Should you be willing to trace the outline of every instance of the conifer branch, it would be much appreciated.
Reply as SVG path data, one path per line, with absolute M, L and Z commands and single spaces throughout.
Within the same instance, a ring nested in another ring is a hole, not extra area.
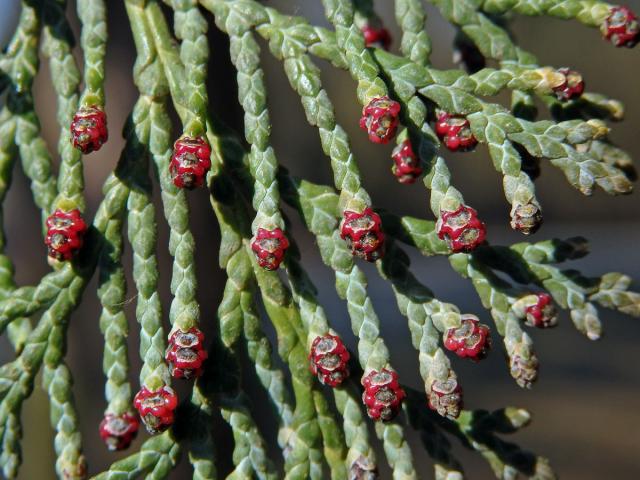
M 563 172 L 569 184 L 587 196 L 598 188 L 611 195 L 631 193 L 636 174 L 630 155 L 610 140 L 610 123 L 624 118 L 624 105 L 607 95 L 587 91 L 580 72 L 546 65 L 516 43 L 507 21 L 512 14 L 561 18 L 597 28 L 612 45 L 631 47 L 640 40 L 638 20 L 629 9 L 594 0 L 517 2 L 512 0 L 430 0 L 456 31 L 454 45 L 459 69 L 440 69 L 430 63 L 432 49 L 424 5 L 416 0 L 394 0 L 394 13 L 401 34 L 396 55 L 387 51 L 393 39 L 371 0 L 322 0 L 329 29 L 251 0 L 155 0 L 124 1 L 136 49 L 133 79 L 139 95 L 123 130 L 125 145 L 93 219 L 82 219 L 86 196 L 83 157 L 107 142 L 105 87 L 109 3 L 102 0 L 76 0 L 81 35 L 76 53 L 66 0 L 24 0 L 15 33 L 0 57 L 0 93 L 7 92 L 0 113 L 0 334 L 6 333 L 15 357 L 0 367 L 0 460 L 4 477 L 16 478 L 22 458 L 22 409 L 40 373 L 49 400 L 59 478 L 87 477 L 71 371 L 65 359 L 71 318 L 97 270 L 107 410 L 99 431 L 110 449 L 126 449 L 138 429 L 137 411 L 151 435 L 136 453 L 113 463 L 95 479 L 168 478 L 185 451 L 195 479 L 214 480 L 222 475 L 213 422 L 222 419 L 234 438 L 229 479 L 378 479 L 376 449 L 380 444 L 395 479 L 417 478 L 408 424 L 419 432 L 439 479 L 461 480 L 464 470 L 452 451 L 451 437 L 484 458 L 498 478 L 556 478 L 547 460 L 501 438 L 527 425 L 530 413 L 512 406 L 492 412 L 462 409 L 461 379 L 452 368 L 450 353 L 478 361 L 490 352 L 490 326 L 437 297 L 421 279 L 418 262 L 412 263 L 403 243 L 425 257 L 446 256 L 454 271 L 471 282 L 504 344 L 510 373 L 521 387 L 532 388 L 540 363 L 527 327 L 549 328 L 557 322 L 556 306 L 568 311 L 576 328 L 592 340 L 601 337 L 604 320 L 598 306 L 640 317 L 640 299 L 629 276 L 615 271 L 590 277 L 559 264 L 587 255 L 586 239 L 538 240 L 502 246 L 487 242 L 487 227 L 454 184 L 444 152 L 487 148 L 507 199 L 511 228 L 530 235 L 540 227 L 543 207 L 535 194 L 536 171 L 542 159 Z M 367 169 L 356 158 L 324 85 L 317 59 L 349 73 L 356 86 L 355 97 L 363 109 L 360 126 L 374 144 L 395 140 L 392 171 L 400 183 L 413 183 L 423 174 L 432 221 L 374 209 L 366 186 Z M 273 146 L 263 45 L 281 66 L 329 161 L 334 184 L 322 185 L 288 174 Z M 13 171 L 20 162 L 41 218 L 51 271 L 30 285 L 17 285 L 4 217 Z M 211 339 L 201 332 L 195 249 L 187 191 L 205 185 L 221 236 L 218 262 L 226 277 Z M 400 315 L 405 318 L 425 392 L 401 384 L 369 292 L 367 273 L 355 257 L 371 261 L 392 290 Z M 346 305 L 357 348 L 349 352 L 322 306 L 312 270 L 306 270 L 307 245 L 294 237 L 282 203 L 288 203 L 318 246 L 321 259 L 335 277 L 336 293 Z M 211 35 L 226 34 L 244 122 L 240 134 L 226 125 L 228 113 L 217 110 L 209 79 L 227 74 L 209 50 Z M 34 96 L 40 49 L 51 70 L 58 131 L 58 163 L 43 138 Z M 246 390 L 246 362 L 269 400 L 285 469 L 281 472 Z M 167 221 L 172 259 L 170 331 L 165 333 L 161 300 L 158 221 Z M 126 299 L 135 298 L 140 357 L 139 392 L 132 400 Z M 134 295 L 127 294 L 125 248 L 132 250 Z M 189 394 L 179 400 L 170 377 L 191 379 Z M 550 120 L 536 119 L 538 101 L 548 111 Z M 159 184 L 162 209 L 154 202 L 153 183 Z M 367 416 L 375 421 L 376 439 L 368 433 Z M 504 92 L 512 96 L 509 106 L 500 105 Z

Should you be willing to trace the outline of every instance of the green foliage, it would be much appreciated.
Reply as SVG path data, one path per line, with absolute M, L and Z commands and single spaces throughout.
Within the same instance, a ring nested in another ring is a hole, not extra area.
M 630 291 L 631 278 L 617 272 L 591 278 L 556 265 L 586 254 L 584 239 L 523 242 L 508 246 L 482 245 L 472 252 L 455 253 L 438 235 L 438 220 L 466 203 L 461 192 L 455 187 L 432 125 L 437 110 L 466 116 L 473 136 L 486 145 L 511 208 L 512 224 L 522 205 L 540 207 L 533 180 L 522 167 L 527 158 L 543 158 L 563 172 L 571 185 L 587 196 L 597 187 L 612 195 L 630 193 L 632 165 L 629 155 L 609 141 L 607 120 L 620 120 L 624 111 L 619 101 L 591 92 L 563 103 L 554 95 L 566 76 L 552 67 L 540 67 L 536 58 L 516 45 L 506 27 L 506 14 L 548 15 L 600 28 L 612 6 L 596 1 L 431 0 L 458 30 L 456 44 L 469 43 L 477 55 L 498 65 L 471 73 L 436 69 L 428 63 L 431 50 L 422 1 L 395 0 L 395 16 L 402 33 L 399 56 L 366 44 L 361 28 L 382 23 L 369 0 L 326 0 L 322 2 L 331 29 L 310 25 L 305 18 L 286 15 L 252 0 L 164 0 L 174 17 L 172 30 L 158 0 L 124 0 L 138 55 L 133 74 L 139 97 L 124 127 L 125 146 L 115 170 L 106 180 L 101 201 L 79 255 L 71 262 L 56 262 L 37 285 L 16 286 L 11 260 L 5 253 L 5 233 L 0 227 L 0 328 L 15 350 L 15 359 L 0 367 L 0 462 L 5 478 L 16 478 L 21 461 L 21 412 L 39 371 L 49 397 L 58 477 L 68 479 L 87 477 L 69 367 L 65 360 L 68 322 L 95 270 L 99 271 L 100 326 L 104 337 L 105 413 L 133 412 L 127 343 L 128 322 L 123 308 L 128 294 L 122 257 L 127 244 L 131 247 L 142 364 L 138 383 L 152 391 L 171 384 L 165 358 L 166 334 L 198 326 L 200 314 L 194 256 L 196 245 L 190 229 L 187 193 L 174 185 L 169 168 L 175 138 L 205 136 L 214 150 L 207 184 L 222 238 L 218 258 L 227 278 L 204 374 L 194 382 L 191 395 L 183 399 L 172 429 L 146 440 L 139 451 L 116 462 L 94 479 L 168 478 L 184 450 L 197 479 L 218 479 L 213 428 L 215 418 L 228 424 L 234 441 L 230 479 L 371 479 L 384 460 L 396 479 L 417 479 L 407 426 L 419 431 L 439 479 L 462 479 L 462 467 L 451 451 L 451 436 L 484 457 L 498 478 L 555 478 L 548 461 L 501 439 L 499 435 L 516 431 L 529 423 L 530 413 L 512 406 L 494 412 L 464 410 L 448 417 L 426 407 L 435 383 L 459 384 L 442 342 L 448 331 L 460 327 L 463 314 L 456 305 L 439 300 L 415 275 L 402 243 L 427 256 L 446 255 L 457 274 L 471 281 L 503 340 L 511 374 L 521 387 L 532 387 L 539 363 L 532 340 L 523 328 L 522 301 L 533 285 L 549 293 L 561 308 L 568 310 L 577 330 L 594 340 L 603 332 L 596 305 L 640 317 L 640 294 Z M 73 55 L 73 39 L 66 0 L 23 0 L 20 20 L 10 45 L 0 56 L 0 90 L 8 92 L 0 117 L 0 214 L 18 158 L 44 221 L 57 208 L 84 210 L 82 154 L 72 147 L 69 126 L 79 107 L 103 107 L 107 29 L 107 1 L 76 0 L 81 27 L 82 76 Z M 368 278 L 339 234 L 339 223 L 345 209 L 360 212 L 372 205 L 345 130 L 338 124 L 315 57 L 348 71 L 357 84 L 355 97 L 364 107 L 374 98 L 388 95 L 401 105 L 399 141 L 410 140 L 422 166 L 434 221 L 380 212 L 387 241 L 385 256 L 375 263 L 379 273 L 392 287 L 400 314 L 406 319 L 425 392 L 408 389 L 403 414 L 393 421 L 375 424 L 376 439 L 370 437 L 359 377 L 373 370 L 394 369 L 368 289 Z M 356 342 L 349 381 L 328 393 L 308 370 L 308 352 L 315 338 L 333 331 L 293 237 L 281 273 L 261 269 L 250 247 L 257 230 L 289 227 L 281 203 L 289 204 L 315 239 L 323 262 L 334 272 L 337 295 L 345 301 Z M 292 176 L 280 166 L 270 141 L 271 127 L 259 39 L 263 39 L 283 69 L 330 162 L 335 185 L 320 185 Z M 244 112 L 244 136 L 228 128 L 208 102 L 209 16 L 229 38 L 231 60 L 237 72 L 239 102 Z M 52 155 L 42 137 L 32 92 L 41 49 L 51 71 L 57 103 L 59 171 L 55 178 Z M 161 186 L 162 211 L 170 229 L 168 249 L 172 257 L 170 332 L 164 332 L 158 286 L 156 205 L 152 201 L 152 179 Z M 242 383 L 243 361 L 252 366 L 273 407 L 282 459 L 273 459 Z M 553 120 L 535 120 L 535 97 L 549 109 Z M 505 91 L 513 93 L 510 109 L 493 102 L 491 98 Z M 267 337 L 264 322 L 270 322 L 276 333 L 276 346 Z M 170 116 L 172 107 L 180 119 L 181 131 L 174 130 Z M 383 446 L 384 458 L 375 458 L 377 441 Z

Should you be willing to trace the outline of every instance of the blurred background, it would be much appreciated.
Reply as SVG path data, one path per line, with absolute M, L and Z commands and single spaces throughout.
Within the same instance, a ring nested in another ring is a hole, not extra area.
M 534 416 L 532 425 L 508 439 L 549 459 L 560 476 L 566 479 L 640 478 L 640 371 L 637 360 L 640 322 L 604 309 L 600 314 L 606 331 L 602 339 L 594 343 L 575 331 L 568 316 L 562 316 L 559 328 L 549 331 L 531 331 L 541 363 L 540 379 L 531 392 L 519 389 L 509 376 L 499 343 L 487 360 L 478 364 L 452 359 L 465 390 L 465 407 L 491 410 L 510 405 L 528 408 Z M 545 212 L 545 225 L 531 240 L 582 235 L 591 240 L 591 255 L 566 266 L 593 275 L 619 270 L 640 279 L 640 202 L 638 194 L 614 198 L 599 192 L 586 198 L 568 185 L 562 173 L 544 162 L 536 190 Z M 637 50 L 617 49 L 601 39 L 598 31 L 573 22 L 515 16 L 512 27 L 519 45 L 537 55 L 541 65 L 569 66 L 583 73 L 589 91 L 606 93 L 623 101 L 627 108 L 626 121 L 612 125 L 611 139 L 640 159 L 640 95 L 638 85 L 640 58 Z M 319 61 L 326 87 L 336 107 L 338 120 L 347 130 L 374 205 L 400 213 L 430 218 L 427 193 L 420 181 L 412 186 L 401 186 L 390 173 L 392 146 L 371 145 L 357 125 L 361 109 L 355 98 L 355 85 L 348 74 Z M 123 455 L 108 453 L 97 434 L 104 407 L 101 344 L 98 320 L 100 314 L 95 278 L 86 290 L 83 302 L 70 324 L 68 360 L 75 379 L 75 393 L 91 475 L 98 472 Z M 137 97 L 131 77 L 135 54 L 128 21 L 121 1 L 109 1 L 109 37 L 106 90 L 110 140 L 100 151 L 85 158 L 89 219 L 101 199 L 101 185 L 117 162 L 123 143 L 119 132 Z M 316 131 L 307 124 L 300 102 L 289 86 L 280 63 L 262 49 L 272 120 L 272 139 L 279 160 L 296 175 L 324 183 L 332 183 L 328 159 L 322 153 Z M 490 242 L 506 245 L 523 239 L 508 228 L 509 207 L 503 196 L 501 181 L 483 147 L 473 153 L 457 155 L 445 153 L 456 185 L 487 222 Z M 16 168 L 13 185 L 5 204 L 5 227 L 19 285 L 35 284 L 49 270 L 40 234 L 40 217 L 33 204 L 25 176 Z M 217 264 L 219 232 L 204 189 L 188 194 L 192 211 L 191 224 L 197 243 L 197 261 L 204 330 L 213 335 L 216 310 L 225 279 Z M 391 289 L 370 265 L 361 265 L 369 275 L 369 290 L 382 322 L 382 332 L 390 347 L 393 363 L 404 382 L 421 390 L 418 366 L 404 318 L 397 312 Z M 54 456 L 46 396 L 38 385 L 23 411 L 25 463 L 21 470 L 21 479 L 54 479 Z M 443 300 L 452 302 L 491 323 L 469 282 L 456 276 L 444 258 L 422 259 L 412 251 L 415 273 Z M 229 123 L 241 128 L 242 118 L 225 36 L 211 23 L 211 103 L 214 110 Z M 314 279 L 331 320 L 351 348 L 355 344 L 344 303 L 335 295 L 332 272 L 323 266 L 310 236 L 294 221 L 294 232 L 303 248 L 304 262 Z M 44 61 L 36 83 L 36 102 L 45 138 L 55 153 L 59 128 L 55 121 L 54 95 L 47 65 Z M 453 68 L 451 45 L 455 30 L 429 5 L 427 27 L 433 42 L 432 62 L 436 68 Z M 166 221 L 158 212 L 161 289 L 164 306 L 168 308 L 171 261 L 167 248 L 168 236 Z M 312 23 L 327 26 L 320 2 L 296 2 L 269 0 L 268 4 L 285 12 L 307 17 Z M 455 449 L 470 479 L 493 479 L 490 469 L 479 456 L 456 445 Z M 249 377 L 246 387 L 255 400 L 255 416 L 275 447 L 274 424 L 265 411 L 266 397 Z M 130 350 L 133 389 L 138 387 L 137 331 L 134 317 L 135 291 L 130 288 L 128 310 L 131 325 Z M 232 442 L 228 428 L 218 418 L 216 428 L 221 472 L 228 471 Z M 396 40 L 391 50 L 397 49 L 399 33 L 394 20 L 392 2 L 377 1 L 375 7 Z M 420 446 L 414 450 L 418 469 L 424 478 L 433 478 L 431 461 Z M 0 340 L 0 358 L 4 363 L 13 357 L 5 338 Z M 170 478 L 190 478 L 189 470 L 183 464 Z M 77 29 L 74 1 L 70 2 L 69 15 Z M 147 435 L 142 431 L 130 451 L 134 452 Z M 127 248 L 125 262 L 130 276 L 131 254 Z M 628 2 L 633 10 L 640 11 L 640 0 Z M 412 432 L 408 433 L 417 446 L 419 437 Z M 179 390 L 184 396 L 189 391 L 184 384 Z M 388 470 L 382 470 L 382 478 L 390 478 Z M 495 99 L 505 104 L 506 95 Z

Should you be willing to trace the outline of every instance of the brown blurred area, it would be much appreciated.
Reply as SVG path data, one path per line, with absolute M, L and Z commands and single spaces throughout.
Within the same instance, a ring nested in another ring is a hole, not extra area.
M 509 376 L 499 344 L 487 360 L 477 365 L 453 360 L 465 390 L 466 408 L 496 409 L 508 405 L 529 408 L 534 418 L 532 425 L 509 439 L 549 459 L 562 479 L 640 479 L 640 373 L 637 360 L 640 331 L 639 321 L 605 310 L 600 311 L 606 334 L 598 343 L 587 340 L 575 330 L 566 314 L 556 330 L 531 332 L 541 361 L 540 380 L 531 392 L 519 389 Z M 619 270 L 640 279 L 640 196 L 612 197 L 599 192 L 588 199 L 569 186 L 561 173 L 545 163 L 536 187 L 545 212 L 545 225 L 531 240 L 581 235 L 591 239 L 591 255 L 567 266 L 593 275 Z M 611 139 L 640 159 L 640 96 L 638 86 L 640 58 L 637 50 L 617 49 L 602 40 L 598 32 L 574 22 L 516 17 L 512 27 L 520 46 L 537 54 L 541 65 L 569 66 L 582 72 L 590 91 L 605 93 L 621 100 L 627 107 L 626 121 L 612 125 Z M 75 378 L 75 395 L 91 474 L 99 472 L 122 455 L 108 454 L 96 431 L 105 406 L 98 304 L 94 278 L 70 324 L 68 361 Z M 327 89 L 337 109 L 337 118 L 347 131 L 374 204 L 401 213 L 429 218 L 428 195 L 422 185 L 402 186 L 389 174 L 391 146 L 370 145 L 356 125 L 361 111 L 355 98 L 355 85 L 348 74 L 320 62 Z M 101 200 L 101 185 L 116 163 L 123 145 L 120 130 L 137 97 L 131 74 L 135 53 L 123 2 L 109 1 L 109 36 L 106 96 L 111 140 L 98 152 L 84 158 L 89 219 Z M 307 124 L 300 102 L 289 86 L 280 63 L 276 62 L 264 47 L 264 59 L 273 127 L 272 139 L 279 160 L 296 175 L 328 184 L 332 181 L 328 160 L 322 153 L 316 131 Z M 500 178 L 483 148 L 472 154 L 446 155 L 456 185 L 489 224 L 489 241 L 500 244 L 523 240 L 508 228 L 509 207 L 503 196 Z M 40 234 L 40 217 L 31 199 L 27 181 L 17 168 L 5 206 L 5 227 L 19 285 L 33 285 L 49 271 Z M 217 262 L 219 231 L 204 190 L 190 193 L 191 224 L 197 245 L 197 264 L 204 329 L 211 336 L 215 330 L 215 313 L 225 281 Z M 405 319 L 397 312 L 391 289 L 369 265 L 364 267 L 370 278 L 370 292 L 382 322 L 382 332 L 390 347 L 393 363 L 407 384 L 422 388 Z M 23 411 L 25 461 L 19 478 L 33 480 L 54 478 L 54 456 L 46 396 L 38 385 Z M 241 129 L 242 114 L 237 103 L 234 75 L 228 59 L 228 42 L 211 21 L 211 105 L 218 115 Z M 458 277 L 443 258 L 423 259 L 411 252 L 416 273 L 442 299 L 456 303 L 463 311 L 475 312 L 490 322 L 469 282 Z M 334 294 L 332 273 L 322 265 L 310 236 L 294 220 L 294 232 L 303 248 L 303 259 L 315 281 L 333 325 L 353 348 L 355 341 L 349 327 L 345 304 Z M 55 153 L 58 131 L 48 67 L 44 61 L 36 83 L 36 100 L 46 140 Z M 433 43 L 433 65 L 439 68 L 452 68 L 451 47 L 454 31 L 430 5 L 428 27 Z M 168 312 L 171 267 L 167 226 L 157 201 L 162 300 Z M 138 386 L 137 328 L 134 315 L 135 293 L 130 275 L 131 253 L 128 247 L 125 256 L 129 285 L 130 350 L 133 388 Z M 320 2 L 270 1 L 269 6 L 308 17 L 313 23 L 326 25 Z M 469 479 L 493 479 L 491 471 L 479 456 L 456 446 Z M 228 428 L 218 419 L 216 426 L 220 473 L 228 472 L 232 442 Z M 255 400 L 257 418 L 265 430 L 274 430 L 264 394 L 249 380 L 247 388 Z M 377 9 L 398 42 L 399 33 L 394 20 L 392 2 L 377 1 Z M 417 466 L 424 478 L 433 478 L 431 462 L 420 446 L 414 450 Z M 12 358 L 7 342 L 2 338 L 0 356 L 4 362 Z M 170 478 L 181 479 L 191 476 L 184 463 Z M 134 451 L 148 435 L 142 432 L 130 451 Z M 629 1 L 630 8 L 640 11 L 640 0 Z M 185 397 L 189 389 L 183 384 L 178 391 Z M 73 4 L 68 13 L 77 26 Z M 273 431 L 265 437 L 275 443 Z M 388 470 L 383 470 L 383 478 L 390 478 Z

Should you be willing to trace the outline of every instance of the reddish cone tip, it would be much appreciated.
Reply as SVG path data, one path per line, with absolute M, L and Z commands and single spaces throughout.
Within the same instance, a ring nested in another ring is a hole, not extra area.
M 401 407 L 402 402 L 406 395 L 404 390 L 399 385 L 397 372 L 384 369 L 380 371 L 373 370 L 361 380 L 365 390 L 363 394 L 363 402 L 367 408 L 367 413 L 372 420 L 386 422 L 392 420 L 398 413 Z
M 349 480 L 377 480 L 379 477 L 379 473 L 374 461 L 367 457 L 361 455 L 353 461 L 349 470 Z
M 343 218 L 340 228 L 341 234 L 341 238 L 345 240 L 349 248 L 354 256 L 365 259 L 366 261 L 373 262 L 382 257 L 384 253 L 384 235 L 381 228 L 381 218 L 371 208 L 367 208 L 361 213 L 350 211 L 344 211 Z
M 134 405 L 137 410 L 149 433 L 154 434 L 164 431 L 172 425 L 174 421 L 174 412 L 178 403 L 178 398 L 174 391 L 169 386 L 165 386 L 160 389 L 155 391 L 149 391 L 146 387 L 142 387 L 136 395 L 134 399 Z
M 392 41 L 392 37 L 387 29 L 383 27 L 377 28 L 369 24 L 367 24 L 361 28 L 365 41 L 366 47 L 372 47 L 381 48 L 388 51 Z
M 510 225 L 513 229 L 527 235 L 534 233 L 539 229 L 542 223 L 543 219 L 542 213 L 540 208 L 536 203 L 518 204 L 512 212 Z
M 350 356 L 340 337 L 328 334 L 314 338 L 309 355 L 310 367 L 311 372 L 318 377 L 319 381 L 323 384 L 332 387 L 337 387 L 349 376 L 348 363 Z
M 418 177 L 422 174 L 422 169 L 419 160 L 414 153 L 410 142 L 408 139 L 396 146 L 392 152 L 392 158 L 395 162 L 391 170 L 401 184 L 411 184 L 415 182 Z
M 107 142 L 108 138 L 108 133 L 106 115 L 102 108 L 97 106 L 80 108 L 74 116 L 70 127 L 71 135 L 71 141 L 74 147 L 79 150 L 84 154 L 99 150 L 103 144 Z
M 472 251 L 479 245 L 483 243 L 486 237 L 486 228 L 483 222 L 478 219 L 476 210 L 465 205 L 461 205 L 456 211 L 442 213 L 436 225 L 437 234 L 440 239 L 445 241 L 451 250 L 455 253 L 463 251 Z
M 630 48 L 636 45 L 640 37 L 640 25 L 636 16 L 629 8 L 621 6 L 614 6 L 609 10 L 609 15 L 602 24 L 600 28 L 604 38 L 608 40 L 617 47 L 625 46 Z
M 566 79 L 564 83 L 552 89 L 553 90 L 557 98 L 562 101 L 567 101 L 581 96 L 585 88 L 585 83 L 580 73 L 568 68 L 561 68 L 557 71 L 563 74 Z
M 259 266 L 270 271 L 277 270 L 282 262 L 289 246 L 289 242 L 283 231 L 279 228 L 270 230 L 259 228 L 256 234 L 252 240 L 251 247 L 256 257 Z
M 457 418 L 460 414 L 463 405 L 462 396 L 462 390 L 455 377 L 450 376 L 446 381 L 434 380 L 432 383 L 428 398 L 428 404 L 429 408 L 435 411 L 441 416 L 453 419 Z
M 46 221 L 47 231 L 45 242 L 48 248 L 48 256 L 59 261 L 69 260 L 82 248 L 84 235 L 87 231 L 87 227 L 78 209 L 67 212 L 57 209 L 53 214 L 48 217 Z
M 537 293 L 536 296 L 537 302 L 526 307 L 525 312 L 525 324 L 539 328 L 549 328 L 557 325 L 557 312 L 551 296 L 547 293 Z
M 130 413 L 125 413 L 121 415 L 106 414 L 99 427 L 99 434 L 111 452 L 127 449 L 135 437 L 139 428 L 139 422 L 137 417 Z
M 476 146 L 478 142 L 471 130 L 470 123 L 465 116 L 459 115 L 454 115 L 441 111 L 438 115 L 435 128 L 436 133 L 450 151 L 467 151 L 472 149 Z
M 386 144 L 395 136 L 399 122 L 398 117 L 401 108 L 399 103 L 392 100 L 386 96 L 372 99 L 363 109 L 360 121 L 360 128 L 367 131 L 370 141 L 374 143 Z
M 452 328 L 448 329 L 445 335 L 444 344 L 445 348 L 456 353 L 460 358 L 469 358 L 475 361 L 485 358 L 491 346 L 490 330 L 488 326 L 480 323 L 478 318 L 473 315 L 461 315 L 461 325 L 456 328 Z
M 188 379 L 201 376 L 203 370 L 202 366 L 207 357 L 207 353 L 204 349 L 203 343 L 204 337 L 203 333 L 196 327 L 193 327 L 187 331 L 177 330 L 171 334 L 166 352 L 165 358 L 168 364 L 171 375 L 175 378 L 181 378 Z
M 86 459 L 84 455 L 80 455 L 75 461 L 68 461 L 62 462 L 62 473 L 61 478 L 65 480 L 82 480 L 87 478 L 87 464 Z
M 193 189 L 203 185 L 205 177 L 211 166 L 211 148 L 207 141 L 201 137 L 192 138 L 184 136 L 175 141 L 174 148 L 169 167 L 170 173 L 174 184 L 179 188 Z

